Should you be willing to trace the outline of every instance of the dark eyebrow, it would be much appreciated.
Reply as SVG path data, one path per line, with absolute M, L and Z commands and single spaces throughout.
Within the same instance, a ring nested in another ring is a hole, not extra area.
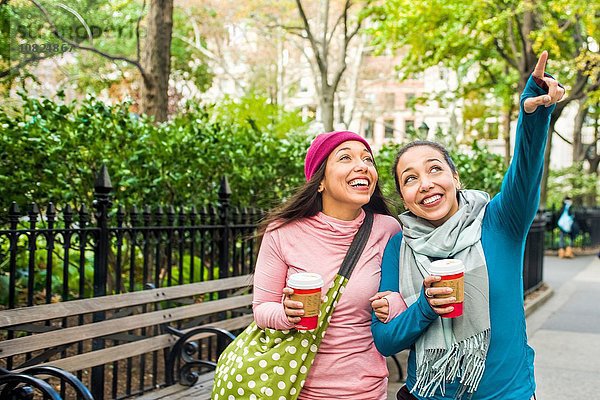
M 342 148 L 337 151 L 336 154 L 342 151 L 349 151 L 352 149 L 349 147 L 344 147 L 346 148 Z M 371 154 L 365 146 L 361 151 L 362 152 L 366 152 L 370 154 Z
M 437 162 L 441 163 L 443 162 L 439 159 L 436 158 L 426 159 L 426 163 L 437 161 Z M 410 167 L 406 169 L 399 175 L 401 176 L 406 172 L 413 169 L 414 168 Z
M 344 147 L 346 148 L 342 148 L 337 151 L 336 154 L 342 151 L 347 151 L 351 149 L 348 147 Z

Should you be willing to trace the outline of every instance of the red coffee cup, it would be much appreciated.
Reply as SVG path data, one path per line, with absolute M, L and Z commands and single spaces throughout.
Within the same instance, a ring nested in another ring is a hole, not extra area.
M 301 318 L 300 322 L 296 324 L 296 329 L 301 330 L 309 330 L 317 328 L 318 317 L 321 301 L 321 289 L 324 283 L 322 278 L 319 274 L 313 273 L 297 273 L 291 275 L 288 279 L 287 285 L 295 291 L 291 298 L 292 300 L 302 302 L 304 306 L 304 314 Z
M 454 290 L 452 293 L 445 295 L 436 295 L 437 298 L 455 297 L 457 302 L 448 305 L 454 307 L 454 311 L 440 316 L 444 318 L 453 318 L 461 316 L 463 313 L 464 291 L 464 277 L 465 267 L 461 260 L 455 259 L 443 259 L 432 262 L 429 271 L 431 275 L 440 276 L 441 280 L 432 284 L 433 287 L 450 287 Z

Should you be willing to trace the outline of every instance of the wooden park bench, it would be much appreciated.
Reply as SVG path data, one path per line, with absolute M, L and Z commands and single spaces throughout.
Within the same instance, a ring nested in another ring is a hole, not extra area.
M 73 374 L 91 389 L 94 398 L 112 397 L 102 387 L 94 389 L 94 381 L 97 376 L 103 377 L 109 366 L 138 355 L 162 352 L 164 380 L 157 383 L 158 390 L 142 393 L 145 399 L 171 398 L 188 397 L 193 390 L 195 399 L 209 398 L 214 366 L 220 352 L 234 337 L 228 332 L 244 328 L 252 321 L 251 306 L 251 275 L 242 276 L 156 289 L 0 311 L 0 330 L 5 336 L 0 342 L 0 364 L 9 367 L 0 370 L 0 386 L 10 375 L 13 382 L 33 367 L 54 367 L 42 372 L 52 376 L 57 368 Z M 62 377 L 60 387 L 64 397 L 66 378 Z M 10 391 L 25 390 L 22 386 L 15 388 L 11 385 Z M 101 375 L 95 375 L 94 368 L 99 366 Z

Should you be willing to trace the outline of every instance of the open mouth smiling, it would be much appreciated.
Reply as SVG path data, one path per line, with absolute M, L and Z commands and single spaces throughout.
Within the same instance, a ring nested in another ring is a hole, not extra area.
M 354 179 L 349 182 L 349 185 L 356 188 L 357 187 L 368 187 L 369 185 L 369 181 L 366 179 L 358 178 L 360 179 Z
M 422 204 L 426 205 L 430 205 L 436 202 L 442 198 L 443 197 L 439 194 L 437 194 L 427 198 L 422 201 Z

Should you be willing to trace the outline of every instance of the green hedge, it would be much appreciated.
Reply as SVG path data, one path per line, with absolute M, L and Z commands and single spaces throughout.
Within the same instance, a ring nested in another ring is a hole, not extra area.
M 107 165 L 114 189 L 113 196 L 115 203 L 127 206 L 169 204 L 179 206 L 204 205 L 215 202 L 221 177 L 227 175 L 233 192 L 232 203 L 269 208 L 303 182 L 303 157 L 309 142 L 304 125 L 294 113 L 287 113 L 258 97 L 245 98 L 242 103 L 229 102 L 217 109 L 190 104 L 169 122 L 159 125 L 129 112 L 129 103 L 109 105 L 90 97 L 81 102 L 67 104 L 45 98 L 37 99 L 22 95 L 23 102 L 18 109 L 0 110 L 0 210 L 5 211 L 12 200 L 22 207 L 33 200 L 42 206 L 49 201 L 62 205 L 69 203 L 77 207 L 79 201 L 91 205 L 95 175 L 103 164 Z M 258 114 L 255 121 L 249 116 L 238 117 L 244 108 Z

